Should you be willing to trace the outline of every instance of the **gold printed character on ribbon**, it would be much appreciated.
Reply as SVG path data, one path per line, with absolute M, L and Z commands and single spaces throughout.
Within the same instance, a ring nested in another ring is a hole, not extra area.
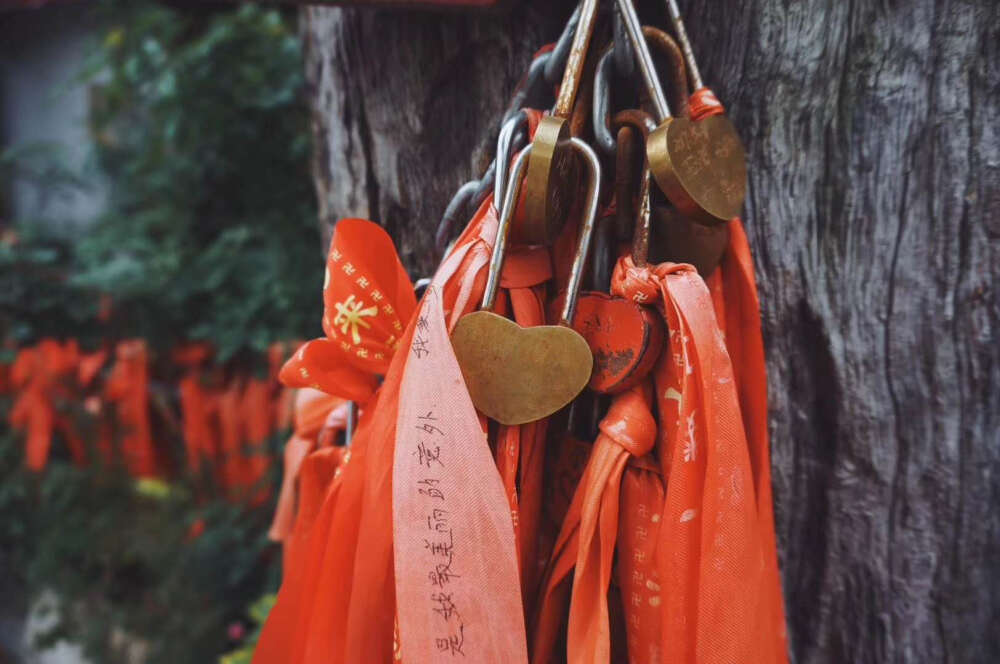
M 339 325 L 342 333 L 347 334 L 349 330 L 354 344 L 361 343 L 359 327 L 370 329 L 371 325 L 363 319 L 367 317 L 374 317 L 379 313 L 376 306 L 365 308 L 363 302 L 356 299 L 353 293 L 344 301 L 335 305 L 337 313 L 333 321 L 335 327 Z

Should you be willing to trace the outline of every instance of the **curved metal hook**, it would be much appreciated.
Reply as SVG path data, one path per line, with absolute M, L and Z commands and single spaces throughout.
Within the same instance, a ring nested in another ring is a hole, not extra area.
M 597 64 L 593 95 L 592 124 L 595 146 L 607 157 L 612 157 L 616 151 L 616 141 L 610 127 L 611 86 L 610 82 L 614 66 L 614 54 L 617 49 L 613 48 L 604 53 Z
M 527 123 L 527 115 L 521 110 L 504 124 L 498 137 L 495 164 L 499 165 L 495 170 L 493 185 L 494 197 L 494 205 L 498 207 L 504 196 L 511 155 L 517 150 L 515 144 L 517 136 L 525 136 L 523 128 Z
M 581 14 L 581 5 L 578 4 L 565 26 L 552 52 L 552 56 L 545 66 L 545 80 L 552 85 L 556 85 L 561 81 L 571 49 L 573 39 Z
M 451 199 L 443 214 L 435 235 L 435 247 L 439 253 L 444 253 L 453 231 L 455 225 L 465 213 L 468 201 L 479 185 L 479 180 L 472 180 L 462 185 Z

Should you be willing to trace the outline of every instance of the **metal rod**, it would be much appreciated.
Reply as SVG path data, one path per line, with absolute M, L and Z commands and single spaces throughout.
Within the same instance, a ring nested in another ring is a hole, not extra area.
M 503 201 L 506 185 L 507 171 L 513 145 L 513 136 L 522 123 L 526 122 L 526 116 L 522 109 L 503 124 L 499 134 L 495 159 L 494 189 L 494 206 Z
M 683 53 L 694 90 L 698 90 L 704 87 L 700 73 L 696 63 L 690 41 L 685 28 L 676 0 L 667 0 L 668 12 L 674 27 L 676 36 Z
M 571 138 L 570 145 L 581 154 L 587 170 L 590 184 L 583 210 L 583 225 L 580 230 L 578 246 L 567 284 L 567 293 L 559 324 L 569 327 L 573 321 L 583 272 L 583 264 L 587 258 L 594 224 L 596 220 L 600 188 L 601 169 L 599 160 L 593 149 L 581 139 Z
M 635 52 L 637 63 L 653 104 L 657 122 L 662 124 L 671 114 L 647 44 L 643 35 L 641 24 L 631 0 L 616 0 L 621 13 L 623 22 Z
M 552 114 L 559 118 L 569 118 L 583 72 L 583 61 L 586 55 L 596 20 L 598 4 L 598 0 L 583 0 L 581 3 L 579 23 L 574 34 L 572 46 L 568 58 L 558 97 Z
M 514 214 L 518 197 L 520 193 L 524 172 L 528 162 L 527 158 L 531 151 L 530 144 L 518 156 L 511 170 L 510 181 L 512 186 L 506 187 L 505 195 L 500 211 L 496 237 L 490 261 L 488 275 L 481 309 L 487 311 L 492 310 L 497 297 L 511 220 Z
M 350 446 L 354 436 L 357 425 L 358 415 L 358 407 L 356 402 L 350 401 L 347 404 L 347 413 L 345 431 L 345 445 Z
M 650 184 L 651 179 L 648 164 L 644 164 L 641 177 L 638 207 L 635 223 L 636 227 L 633 235 L 632 256 L 634 264 L 638 267 L 643 267 L 647 265 L 650 234 L 651 219 Z

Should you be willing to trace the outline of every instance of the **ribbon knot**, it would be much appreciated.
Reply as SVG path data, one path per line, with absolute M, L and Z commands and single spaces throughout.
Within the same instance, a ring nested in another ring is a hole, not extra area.
M 617 261 L 612 275 L 611 294 L 642 304 L 655 302 L 660 296 L 660 283 L 651 265 L 637 266 L 631 256 L 627 255 L 622 257 Z
M 691 119 L 696 122 L 713 115 L 718 115 L 724 113 L 724 107 L 712 91 L 712 90 L 706 87 L 702 87 L 694 92 L 689 99 L 689 110 Z
M 641 388 L 636 388 L 619 395 L 613 402 L 607 415 L 600 424 L 600 431 L 611 439 L 634 457 L 644 456 L 652 450 L 656 437 L 656 423 Z

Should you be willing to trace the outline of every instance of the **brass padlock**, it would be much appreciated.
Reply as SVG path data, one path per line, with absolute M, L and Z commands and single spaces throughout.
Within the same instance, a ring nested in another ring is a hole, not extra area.
M 541 419 L 559 410 L 571 401 L 585 388 L 591 374 L 594 361 L 587 343 L 571 326 L 576 311 L 577 297 L 596 218 L 600 184 L 600 166 L 596 155 L 588 145 L 579 139 L 570 139 L 569 146 L 581 156 L 588 173 L 588 186 L 577 251 L 569 277 L 566 299 L 559 318 L 559 324 L 522 328 L 512 321 L 490 311 L 496 302 L 509 232 L 522 185 L 525 168 L 534 147 L 530 146 L 520 153 L 514 163 L 503 201 L 481 310 L 464 316 L 457 323 L 450 339 L 473 403 L 481 412 L 503 424 L 516 425 Z
M 570 133 L 567 121 L 573 108 L 597 15 L 598 0 L 582 0 L 580 13 L 556 102 L 551 115 L 544 117 L 539 123 L 534 135 L 526 179 L 523 216 L 516 220 L 511 230 L 512 240 L 519 244 L 550 244 L 559 233 L 572 206 L 572 197 L 578 182 L 578 165 L 574 150 L 569 147 Z
M 738 215 L 742 207 L 746 188 L 746 168 L 742 143 L 731 124 L 721 115 L 712 116 L 696 122 L 687 117 L 672 117 L 631 0 L 617 0 L 659 126 L 649 136 L 646 148 L 651 171 L 659 187 L 678 210 L 695 221 L 707 224 L 723 223 Z
M 666 261 L 692 264 L 703 278 L 707 278 L 716 268 L 721 260 L 729 239 L 729 223 L 708 225 L 696 223 L 668 205 L 656 205 L 652 212 L 656 230 L 650 234 L 654 262 Z M 681 48 L 671 36 L 661 30 L 644 26 L 643 33 L 649 43 L 653 44 L 669 63 L 671 99 L 678 100 L 686 105 L 690 92 Z M 617 113 L 611 123 L 620 133 L 632 128 L 647 135 L 652 119 L 640 110 L 630 110 Z M 618 187 L 617 194 L 619 223 L 636 218 L 626 186 L 624 190 Z M 634 162 L 627 159 L 617 167 L 627 178 L 629 169 L 634 168 Z

